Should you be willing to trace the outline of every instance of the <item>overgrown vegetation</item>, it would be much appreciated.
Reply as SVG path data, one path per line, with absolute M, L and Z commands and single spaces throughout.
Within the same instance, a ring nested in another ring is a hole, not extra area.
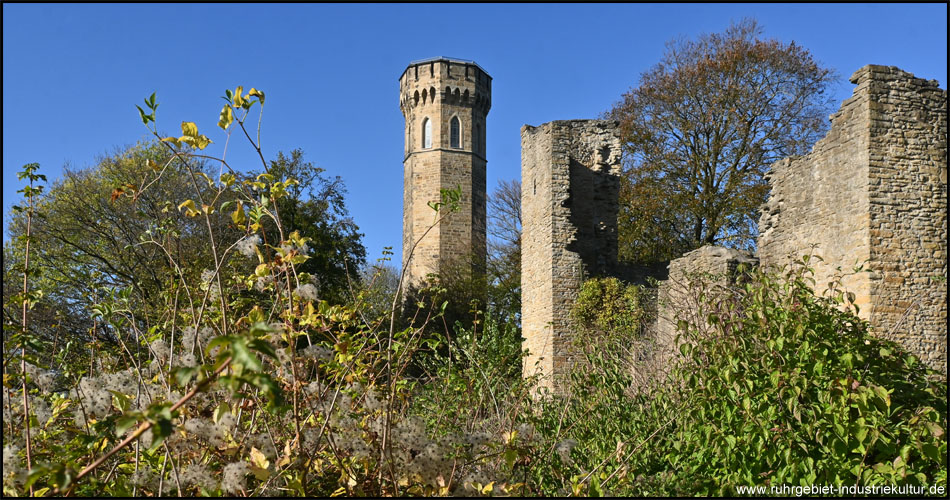
M 816 297 L 807 260 L 780 276 L 753 272 L 742 286 L 721 287 L 699 279 L 689 287 L 701 309 L 680 321 L 683 351 L 665 383 L 632 392 L 630 370 L 623 357 L 603 355 L 642 327 L 644 290 L 604 279 L 587 284 L 575 316 L 601 341 L 591 344 L 564 394 L 532 397 L 536 381 L 522 379 L 520 326 L 511 299 L 472 311 L 474 321 L 445 325 L 445 302 L 429 302 L 414 310 L 411 323 L 398 327 L 396 290 L 403 278 L 383 262 L 362 276 L 348 275 L 339 253 L 286 224 L 295 205 L 319 220 L 336 217 L 295 193 L 299 182 L 277 163 L 268 163 L 245 123 L 253 106 L 264 106 L 263 91 L 228 90 L 219 126 L 245 136 L 261 158 L 263 172 L 248 178 L 200 152 L 211 141 L 190 122 L 182 123 L 182 137 L 159 137 L 154 94 L 139 115 L 160 142 L 134 151 L 144 181 L 94 193 L 130 215 L 154 195 L 156 224 L 171 217 L 167 227 L 147 224 L 129 230 L 132 241 L 97 257 L 91 248 L 75 250 L 59 268 L 39 267 L 33 222 L 50 223 L 35 163 L 23 168 L 25 202 L 17 215 L 23 229 L 5 249 L 4 280 L 3 488 L 6 495 L 149 496 L 176 495 L 294 496 L 503 495 L 667 495 L 734 494 L 738 485 L 789 484 L 946 484 L 946 385 L 898 346 L 872 337 L 837 283 Z M 128 259 L 147 248 L 161 257 L 147 301 L 143 286 L 109 270 L 83 286 L 80 274 L 70 278 L 76 289 L 94 291 L 85 303 L 59 297 L 61 276 Z M 75 335 L 40 307 L 44 300 L 63 301 L 89 334 Z M 451 216 L 460 193 L 444 192 L 433 219 Z M 194 227 L 187 254 L 180 247 L 179 223 Z M 484 286 L 501 288 L 500 294 L 511 293 L 507 279 L 490 279 Z M 347 282 L 337 298 L 317 285 Z M 213 178 L 198 160 L 216 161 L 222 173 Z M 170 192 L 161 186 L 175 177 L 189 180 Z M 342 225 L 344 233 L 356 238 L 355 227 Z
M 625 391 L 631 381 L 631 367 L 621 359 L 587 351 L 587 371 L 573 373 L 570 404 L 559 401 L 543 404 L 537 424 L 543 434 L 566 428 L 577 442 L 575 461 L 586 474 L 572 478 L 573 492 L 609 493 L 621 495 L 737 495 L 739 486 L 754 485 L 927 485 L 947 485 L 946 381 L 896 344 L 869 335 L 867 323 L 858 318 L 852 295 L 835 281 L 817 296 L 807 256 L 781 275 L 750 271 L 742 285 L 723 286 L 720 277 L 695 275 L 683 285 L 699 308 L 679 317 L 679 355 L 666 383 L 630 396 Z M 586 479 L 589 490 L 580 486 Z

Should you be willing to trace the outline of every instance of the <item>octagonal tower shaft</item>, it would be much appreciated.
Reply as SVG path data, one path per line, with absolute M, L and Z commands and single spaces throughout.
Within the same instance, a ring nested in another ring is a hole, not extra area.
M 437 274 L 456 264 L 467 272 L 479 272 L 484 269 L 486 253 L 486 116 L 490 108 L 491 77 L 474 62 L 440 57 L 411 63 L 400 77 L 400 107 L 405 120 L 403 253 L 402 264 L 407 274 L 407 285 L 418 285 L 431 273 Z M 451 214 L 430 230 L 438 215 L 428 204 L 440 201 L 441 189 L 462 188 L 461 211 Z

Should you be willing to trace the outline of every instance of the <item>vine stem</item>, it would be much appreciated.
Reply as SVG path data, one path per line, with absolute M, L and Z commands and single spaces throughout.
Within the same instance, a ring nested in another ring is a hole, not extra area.
M 34 206 L 33 176 L 31 171 L 29 188 L 28 192 L 29 206 L 27 214 L 27 220 L 23 277 L 22 327 L 20 348 L 21 354 L 21 375 L 25 433 L 25 439 L 27 470 L 32 470 L 32 453 L 31 430 L 29 418 L 30 410 L 26 381 L 26 348 L 25 339 L 28 329 L 28 312 L 29 308 L 28 287 L 28 276 L 30 248 L 31 225 Z M 31 483 L 29 490 L 33 497 L 33 487 Z

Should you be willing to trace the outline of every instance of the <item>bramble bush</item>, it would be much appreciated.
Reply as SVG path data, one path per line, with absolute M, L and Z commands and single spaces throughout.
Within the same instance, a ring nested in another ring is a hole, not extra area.
M 515 314 L 472 313 L 475 320 L 440 329 L 447 304 L 428 298 L 400 325 L 398 291 L 406 279 L 381 264 L 340 303 L 328 302 L 302 267 L 314 251 L 307 237 L 284 229 L 280 202 L 297 181 L 270 173 L 259 144 L 245 127 L 251 107 L 265 105 L 263 91 L 228 90 L 218 126 L 245 136 L 260 158 L 265 172 L 250 178 L 200 151 L 211 142 L 192 122 L 183 123 L 181 137 L 161 137 L 155 124 L 157 102 L 152 94 L 139 116 L 169 153 L 139 186 L 126 186 L 113 202 L 135 204 L 172 169 L 194 183 L 190 198 L 169 200 L 183 216 L 206 228 L 208 269 L 192 273 L 162 235 L 144 232 L 135 244 L 152 246 L 168 259 L 158 313 L 142 314 L 132 288 L 102 288 L 89 312 L 96 342 L 52 344 L 49 335 L 38 335 L 31 310 L 52 283 L 31 260 L 31 229 L 44 179 L 35 163 L 24 167 L 24 233 L 3 250 L 18 258 L 5 264 L 3 486 L 4 495 L 148 496 L 651 495 L 733 494 L 739 484 L 946 484 L 946 383 L 893 343 L 871 337 L 839 282 L 817 297 L 806 259 L 782 275 L 753 272 L 743 284 L 724 287 L 700 279 L 688 285 L 702 309 L 680 322 L 683 350 L 665 382 L 632 392 L 630 367 L 622 356 L 603 354 L 643 328 L 642 291 L 604 281 L 586 301 L 599 341 L 591 343 L 562 394 L 537 395 L 536 380 L 521 378 L 521 337 Z M 460 192 L 447 192 L 433 205 L 433 226 L 457 209 Z M 212 179 L 195 160 L 218 161 L 223 172 Z M 222 213 L 231 221 L 227 228 L 215 222 Z M 53 322 L 41 330 L 56 333 Z

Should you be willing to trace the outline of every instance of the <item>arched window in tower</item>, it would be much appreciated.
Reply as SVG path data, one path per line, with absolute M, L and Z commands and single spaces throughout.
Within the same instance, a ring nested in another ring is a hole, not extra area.
M 428 118 L 424 118 L 423 123 L 422 148 L 432 148 L 432 131 L 431 122 Z
M 460 122 L 458 116 L 451 118 L 450 127 L 450 146 L 454 148 L 460 148 Z

